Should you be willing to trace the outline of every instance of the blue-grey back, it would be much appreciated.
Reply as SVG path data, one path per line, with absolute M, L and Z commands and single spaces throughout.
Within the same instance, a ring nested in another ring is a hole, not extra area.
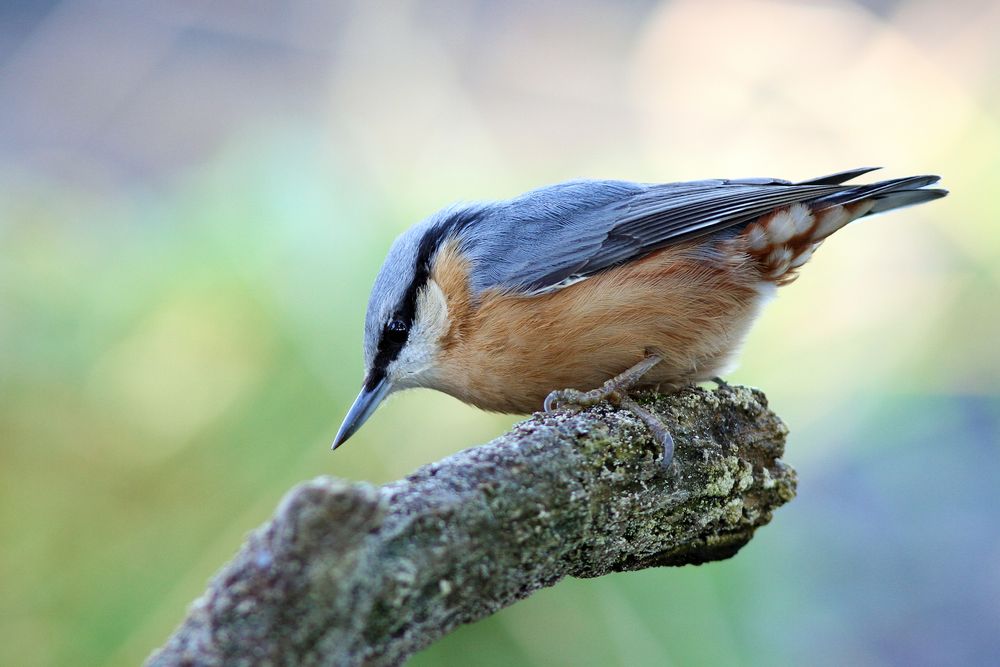
M 622 181 L 573 181 L 535 190 L 510 200 L 480 205 L 478 218 L 456 231 L 462 249 L 474 266 L 470 280 L 474 294 L 491 287 L 530 293 L 543 293 L 557 289 L 653 250 L 682 233 L 689 235 L 697 230 L 686 221 L 675 229 L 671 224 L 671 217 L 693 206 L 725 200 L 723 196 L 749 195 L 786 182 L 769 179 L 751 181 L 712 180 L 653 185 Z M 702 225 L 718 220 L 710 205 L 694 220 Z
M 612 267 L 681 241 L 719 233 L 733 234 L 746 224 L 774 210 L 798 202 L 807 202 L 819 208 L 844 204 L 865 199 L 876 199 L 875 213 L 944 196 L 945 191 L 922 189 L 938 180 L 936 176 L 907 177 L 863 185 L 842 185 L 845 181 L 872 170 L 863 168 L 797 183 L 771 178 L 728 180 L 718 179 L 662 184 L 647 184 L 610 180 L 577 180 L 537 189 L 510 200 L 476 205 L 460 210 L 463 220 L 450 231 L 461 241 L 461 247 L 474 266 L 469 280 L 475 293 L 492 288 L 506 289 L 528 294 L 539 294 L 556 290 Z

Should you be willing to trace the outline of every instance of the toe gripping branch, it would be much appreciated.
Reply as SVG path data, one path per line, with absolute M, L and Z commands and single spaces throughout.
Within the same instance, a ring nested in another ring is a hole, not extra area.
M 545 412 L 560 410 L 579 411 L 605 401 L 629 410 L 645 424 L 663 451 L 662 466 L 667 469 L 673 461 L 674 441 L 668 429 L 657 416 L 636 402 L 628 393 L 642 377 L 661 361 L 661 356 L 653 354 L 648 356 L 637 364 L 604 383 L 601 387 L 588 391 L 582 391 L 575 389 L 562 389 L 551 392 L 546 398 L 543 405 Z

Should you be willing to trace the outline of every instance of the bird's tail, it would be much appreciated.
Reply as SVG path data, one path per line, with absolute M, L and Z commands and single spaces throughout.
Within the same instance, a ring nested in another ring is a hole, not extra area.
M 882 181 L 865 185 L 849 186 L 832 194 L 792 205 L 769 214 L 747 226 L 743 233 L 750 255 L 756 258 L 766 279 L 781 285 L 792 282 L 797 276 L 797 270 L 808 261 L 815 250 L 828 237 L 855 219 L 940 198 L 947 194 L 946 190 L 926 187 L 936 183 L 940 177 L 933 175 L 922 175 Z M 863 168 L 805 181 L 797 185 L 839 185 L 874 169 Z
M 854 186 L 809 202 L 814 212 L 818 212 L 828 207 L 837 205 L 846 206 L 859 202 L 871 200 L 872 206 L 864 215 L 872 215 L 895 209 L 918 204 L 941 198 L 948 194 L 947 190 L 927 187 L 938 182 L 941 178 L 936 175 L 920 175 L 882 181 L 874 183 Z M 838 185 L 879 168 L 861 168 L 824 177 L 803 181 L 800 185 Z

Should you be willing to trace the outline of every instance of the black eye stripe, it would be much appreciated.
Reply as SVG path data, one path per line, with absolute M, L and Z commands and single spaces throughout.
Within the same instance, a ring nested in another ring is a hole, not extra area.
M 480 218 L 482 211 L 477 209 L 471 209 L 456 212 L 444 221 L 429 228 L 421 240 L 417 250 L 414 268 L 414 276 L 395 311 L 383 326 L 375 358 L 372 367 L 373 376 L 384 377 L 389 364 L 396 359 L 408 340 L 416 315 L 416 301 L 419 290 L 427 284 L 430 274 L 433 256 L 447 238 L 457 233 Z
M 396 342 L 404 342 L 408 337 L 410 325 L 401 319 L 393 318 L 386 323 L 383 333 L 383 338 Z
M 407 341 L 411 324 L 401 317 L 394 315 L 383 327 L 376 356 L 373 366 L 384 370 L 388 367 L 389 363 L 397 357 Z

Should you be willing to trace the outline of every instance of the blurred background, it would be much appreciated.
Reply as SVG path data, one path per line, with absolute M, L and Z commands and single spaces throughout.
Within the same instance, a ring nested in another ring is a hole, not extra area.
M 800 471 L 800 496 L 730 562 L 565 582 L 448 637 L 412 660 L 413 665 L 987 665 L 1000 657 L 1000 528 L 995 481 L 1000 451 L 1000 49 L 1000 4 L 991 1 L 871 0 L 853 2 L 545 1 L 471 2 L 5 0 L 0 6 L 0 661 L 7 665 L 132 665 L 164 641 L 211 576 L 295 483 L 324 473 L 379 484 L 503 432 L 516 418 L 483 414 L 442 395 L 416 391 L 394 398 L 335 456 L 327 448 L 361 381 L 360 339 L 367 292 L 390 242 L 401 230 L 452 200 L 507 197 L 536 186 L 579 176 L 658 181 L 755 175 L 802 179 L 858 166 L 885 165 L 884 177 L 940 172 L 953 194 L 945 200 L 854 225 L 826 244 L 795 285 L 783 291 L 753 331 L 733 381 L 761 386 L 791 429 L 786 459 Z

